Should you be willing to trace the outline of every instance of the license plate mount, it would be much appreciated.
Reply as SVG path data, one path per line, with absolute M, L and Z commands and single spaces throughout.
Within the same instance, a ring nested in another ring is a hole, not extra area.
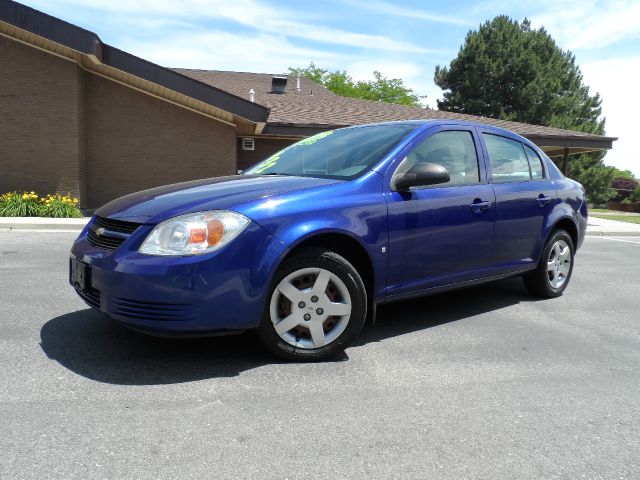
M 76 288 L 83 292 L 90 288 L 90 276 L 91 270 L 89 264 L 84 263 L 73 257 L 70 260 L 70 283 Z

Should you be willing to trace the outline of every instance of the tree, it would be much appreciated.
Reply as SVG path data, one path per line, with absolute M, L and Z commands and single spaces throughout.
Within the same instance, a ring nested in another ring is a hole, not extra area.
M 405 86 L 402 79 L 389 79 L 385 77 L 378 71 L 373 71 L 374 81 L 356 81 L 345 71 L 331 71 L 316 66 L 312 61 L 307 68 L 289 68 L 290 74 L 296 76 L 304 76 L 325 87 L 336 94 L 343 96 L 418 107 L 422 106 L 420 101 L 422 97 L 418 95 L 411 89 Z
M 634 174 L 631 170 L 625 169 L 627 170 L 621 170 L 615 167 L 613 167 L 615 172 L 614 178 L 618 179 L 619 178 L 624 179 L 637 180 Z
M 612 188 L 616 191 L 616 195 L 612 200 L 616 202 L 621 202 L 633 195 L 638 186 L 639 182 L 634 179 L 622 178 L 616 177 L 618 178 L 614 178 L 611 184 Z
M 615 202 L 621 202 L 628 198 L 632 201 L 637 201 L 638 195 L 640 195 L 640 182 L 630 170 L 621 170 L 612 166 L 614 171 L 613 180 L 611 186 L 617 194 L 611 199 Z
M 592 133 L 603 134 L 605 121 L 601 119 L 600 95 L 589 96 L 589 87 L 582 84 L 582 75 L 571 52 L 560 49 L 543 27 L 533 31 L 527 18 L 520 23 L 505 16 L 499 16 L 479 26 L 478 31 L 469 31 L 458 54 L 447 67 L 436 66 L 434 78 L 436 84 L 445 90 L 444 99 L 438 102 L 438 107 L 444 110 L 562 128 L 570 128 Z
M 602 155 L 584 154 L 574 156 L 569 163 L 569 167 L 568 176 L 580 182 L 584 187 L 587 198 L 590 203 L 596 205 L 603 205 L 616 194 L 616 190 L 612 188 L 612 182 L 615 175 L 615 168 L 604 165 L 602 161 Z
M 506 16 L 499 16 L 482 24 L 477 31 L 469 31 L 456 57 L 446 67 L 436 66 L 433 81 L 444 90 L 443 100 L 438 102 L 438 107 L 443 110 L 580 131 L 602 135 L 605 130 L 605 119 L 601 117 L 601 100 L 598 94 L 590 95 L 588 86 L 584 85 L 582 74 L 571 52 L 562 50 L 544 28 L 532 29 L 529 20 L 518 22 Z M 589 200 L 594 203 L 604 203 L 613 193 L 610 184 L 614 174 L 610 167 L 606 167 L 602 161 L 603 154 L 589 154 L 571 158 L 569 175 L 582 183 L 585 187 Z

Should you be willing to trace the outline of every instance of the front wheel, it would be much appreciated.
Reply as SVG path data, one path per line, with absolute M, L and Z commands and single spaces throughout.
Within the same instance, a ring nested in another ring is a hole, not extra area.
M 572 275 L 574 255 L 574 247 L 573 242 L 569 234 L 563 230 L 555 230 L 547 241 L 536 269 L 524 276 L 524 283 L 526 287 L 532 294 L 545 298 L 553 298 L 562 295 L 568 284 Z
M 270 351 L 285 359 L 300 361 L 320 361 L 328 359 L 343 351 L 361 331 L 365 320 L 367 300 L 363 281 L 355 269 L 347 260 L 333 252 L 322 249 L 313 249 L 301 253 L 284 262 L 278 271 L 272 284 L 263 320 L 257 331 L 258 338 Z

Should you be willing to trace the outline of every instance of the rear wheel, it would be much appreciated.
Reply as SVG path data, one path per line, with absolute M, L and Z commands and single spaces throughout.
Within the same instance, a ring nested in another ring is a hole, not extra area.
M 524 281 L 526 288 L 533 294 L 545 298 L 553 298 L 562 295 L 568 284 L 572 275 L 574 255 L 574 247 L 573 242 L 569 234 L 563 230 L 555 230 L 548 239 L 536 269 L 524 276 Z
M 362 330 L 366 314 L 366 291 L 360 275 L 347 260 L 333 252 L 322 249 L 306 250 L 286 261 L 279 269 L 272 285 L 263 320 L 257 332 L 262 343 L 275 354 L 286 359 L 300 361 L 320 361 L 328 359 L 343 351 Z

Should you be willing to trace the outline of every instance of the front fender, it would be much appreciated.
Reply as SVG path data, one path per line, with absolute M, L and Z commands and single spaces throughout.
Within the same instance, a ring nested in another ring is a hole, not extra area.
M 302 220 L 298 222 L 293 222 L 287 227 L 274 232 L 273 236 L 285 244 L 286 248 L 276 262 L 278 266 L 295 248 L 316 237 L 331 234 L 349 237 L 360 245 L 366 253 L 372 265 L 374 277 L 374 301 L 381 300 L 384 296 L 384 288 L 386 284 L 387 264 L 387 256 L 383 248 L 387 245 L 386 224 L 386 218 L 380 218 L 380 222 L 364 221 L 354 223 L 335 217 L 327 216 L 323 218 L 315 218 L 311 221 Z M 347 223 L 352 229 L 347 228 Z M 274 274 L 277 269 L 273 269 Z
M 277 198 L 269 198 L 245 207 L 241 212 L 259 224 L 286 246 L 286 250 L 278 260 L 278 263 L 297 246 L 316 236 L 326 234 L 339 234 L 348 236 L 358 242 L 366 252 L 373 266 L 375 287 L 374 297 L 377 299 L 386 284 L 387 260 L 382 248 L 387 246 L 388 239 L 387 224 L 387 207 L 382 194 L 381 177 L 373 172 L 369 182 L 358 185 L 351 182 L 336 185 L 321 192 L 302 192 Z

